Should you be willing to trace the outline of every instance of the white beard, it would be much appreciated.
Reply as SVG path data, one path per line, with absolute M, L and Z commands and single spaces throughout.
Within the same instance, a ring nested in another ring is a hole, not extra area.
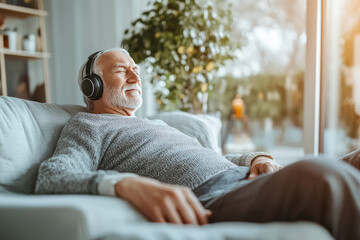
M 141 95 L 142 94 L 137 91 L 131 91 L 130 93 L 132 97 L 131 98 L 127 98 L 125 92 L 127 90 L 132 89 L 136 89 L 140 91 L 141 93 L 141 88 L 136 84 L 126 85 L 123 90 L 111 88 L 104 84 L 105 96 L 106 100 L 113 105 L 118 107 L 121 108 L 128 108 L 136 110 L 142 105 L 142 99 Z

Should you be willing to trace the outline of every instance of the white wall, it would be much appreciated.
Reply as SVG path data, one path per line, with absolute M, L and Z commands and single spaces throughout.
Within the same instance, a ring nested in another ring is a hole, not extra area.
M 89 55 L 96 51 L 112 47 L 119 47 L 122 39 L 124 30 L 129 27 L 131 22 L 140 16 L 143 11 L 146 7 L 147 0 L 71 0 L 44 0 L 44 8 L 50 13 L 46 19 L 48 51 L 53 55 L 49 61 L 51 92 L 52 97 L 51 102 L 59 104 L 78 104 L 83 105 L 82 96 L 77 84 L 77 77 L 80 66 L 84 63 Z M 141 117 L 151 114 L 155 112 L 154 102 L 154 98 L 148 82 L 143 73 L 146 71 L 142 71 L 144 105 L 138 110 L 137 115 Z

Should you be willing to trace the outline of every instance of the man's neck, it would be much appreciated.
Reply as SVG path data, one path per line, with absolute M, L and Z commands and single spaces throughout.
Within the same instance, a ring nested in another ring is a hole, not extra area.
M 94 104 L 94 106 L 93 113 L 98 114 L 117 114 L 127 116 L 134 116 L 135 114 L 135 109 L 123 108 L 109 107 L 107 106 Z

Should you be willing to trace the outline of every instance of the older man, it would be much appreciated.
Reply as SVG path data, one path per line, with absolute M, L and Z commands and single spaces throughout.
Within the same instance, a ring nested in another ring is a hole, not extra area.
M 90 112 L 82 112 L 75 115 L 68 121 L 62 132 L 53 156 L 43 162 L 40 166 L 35 193 L 69 193 L 110 195 L 125 199 L 133 205 L 151 221 L 184 224 L 203 224 L 221 221 L 251 221 L 256 222 L 305 220 L 314 221 L 324 226 L 338 239 L 360 239 L 360 176 L 358 171 L 350 165 L 343 163 L 334 164 L 329 162 L 325 164 L 317 161 L 302 161 L 291 165 L 283 169 L 269 154 L 260 152 L 226 156 L 222 156 L 201 146 L 197 141 L 168 126 L 163 121 L 140 119 L 133 115 L 142 102 L 141 82 L 138 67 L 128 53 L 122 49 L 111 49 L 91 55 L 81 69 L 79 75 L 79 84 Z

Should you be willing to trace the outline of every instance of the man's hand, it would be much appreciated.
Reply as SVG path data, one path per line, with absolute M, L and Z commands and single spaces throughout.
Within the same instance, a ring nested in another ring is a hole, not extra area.
M 204 208 L 190 189 L 180 186 L 165 184 L 149 178 L 141 177 L 127 177 L 120 181 L 115 186 L 116 195 L 128 201 L 133 205 L 151 221 L 156 222 L 165 222 L 179 224 L 189 224 L 202 225 L 208 223 L 208 218 L 211 214 L 211 211 L 204 209 Z
M 278 163 L 274 160 L 270 158 L 264 156 L 260 156 L 258 157 L 257 157 L 253 160 L 251 165 L 250 172 L 248 179 L 254 179 L 259 175 L 263 173 L 270 173 L 275 172 L 283 168 L 283 166 Z

